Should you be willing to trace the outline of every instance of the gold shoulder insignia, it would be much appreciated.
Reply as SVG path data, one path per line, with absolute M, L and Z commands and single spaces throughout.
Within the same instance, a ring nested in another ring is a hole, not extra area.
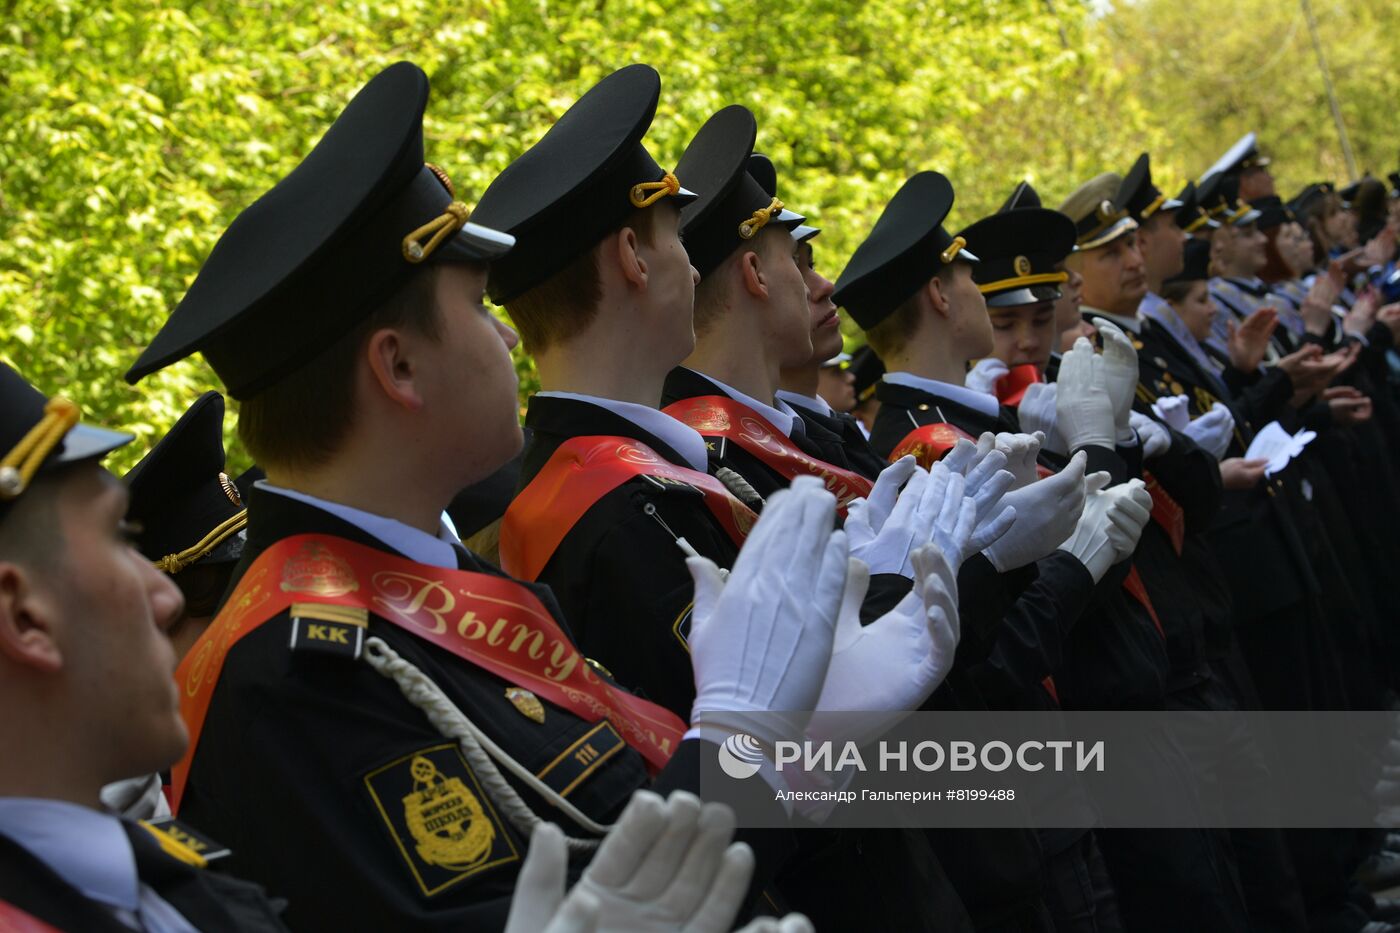
M 520 860 L 519 851 L 456 745 L 451 742 L 405 755 L 368 773 L 363 781 L 415 881 L 425 896 L 434 896 L 483 871 Z

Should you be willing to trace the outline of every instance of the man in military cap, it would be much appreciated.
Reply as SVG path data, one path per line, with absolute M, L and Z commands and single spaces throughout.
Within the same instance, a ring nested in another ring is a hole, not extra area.
M 1200 203 L 1200 193 L 1195 182 L 1188 182 L 1176 198 L 1182 205 L 1175 212 L 1175 222 L 1189 237 L 1208 240 L 1212 232 L 1220 227 L 1219 222 L 1210 216 Z
M 830 531 L 835 502 L 822 490 L 797 483 L 754 530 L 752 559 L 738 561 L 728 588 L 695 621 L 691 644 L 699 685 L 690 722 L 624 691 L 583 663 L 546 588 L 513 581 L 469 554 L 440 521 L 455 492 L 499 468 L 519 447 L 511 332 L 481 306 L 488 263 L 509 251 L 512 236 L 472 222 L 443 172 L 423 163 L 421 121 L 429 86 L 421 69 L 399 62 L 370 80 L 292 174 L 243 212 L 226 231 L 177 309 L 128 375 L 132 380 L 200 351 L 241 404 L 239 434 L 268 474 L 249 501 L 246 548 L 225 607 L 177 672 L 192 748 L 172 771 L 173 806 L 227 837 L 249 875 L 273 880 L 307 926 L 449 929 L 500 927 L 540 805 L 583 837 L 571 846 L 588 849 L 639 786 L 694 786 L 702 746 L 736 708 L 814 709 L 823 684 L 846 561 Z M 743 581 L 764 567 L 765 536 L 795 534 L 797 564 L 816 580 L 815 603 L 799 612 L 753 605 L 769 597 Z M 766 656 L 755 679 L 735 677 L 734 632 L 708 639 L 711 607 L 731 626 L 759 625 L 763 636 L 802 645 L 790 662 Z M 700 560 L 695 571 L 713 582 L 718 569 Z M 777 851 L 758 856 L 771 874 Z
M 867 344 L 857 348 L 851 353 L 852 358 L 848 368 L 854 377 L 852 386 L 857 400 L 853 413 L 857 419 L 862 432 L 868 439 L 880 406 L 876 393 L 877 388 L 885 371 L 884 365 L 876 353 Z
M 277 908 L 254 886 L 203 868 L 216 851 L 206 838 L 115 817 L 98 802 L 103 785 L 166 768 L 189 743 L 171 676 L 176 659 L 165 633 L 183 612 L 180 591 L 131 545 L 132 528 L 125 523 L 127 490 L 100 465 L 103 456 L 131 438 L 80 423 L 79 407 L 64 398 L 47 399 L 10 368 L 0 364 L 0 739 L 11 752 L 0 758 L 0 928 L 22 930 L 120 931 L 125 930 L 200 931 L 282 930 Z
M 1144 152 L 1124 178 L 1129 215 L 1138 223 L 1137 242 L 1142 254 L 1147 291 L 1142 300 L 1142 306 L 1156 301 L 1163 281 L 1181 270 L 1186 235 L 1177 223 L 1176 212 L 1184 206 L 1181 200 L 1167 197 L 1152 181 L 1149 156 Z
M 1256 134 L 1251 131 L 1240 138 L 1204 173 L 1203 178 L 1216 173 L 1234 179 L 1239 198 L 1245 202 L 1276 194 L 1274 180 L 1268 168 L 1272 161 L 1259 151 Z

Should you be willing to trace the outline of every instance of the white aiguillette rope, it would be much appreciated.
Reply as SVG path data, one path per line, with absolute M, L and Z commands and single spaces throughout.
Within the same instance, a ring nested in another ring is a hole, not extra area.
M 498 762 L 586 831 L 604 837 L 613 827 L 595 822 L 506 753 L 470 721 L 430 678 L 410 662 L 402 658 L 379 637 L 371 637 L 366 640 L 363 657 L 369 665 L 382 675 L 394 681 L 408 701 L 421 710 L 443 735 L 458 742 L 468 762 L 491 798 L 528 840 L 537 824 L 545 821 L 534 813 L 501 773 Z M 573 851 L 592 851 L 600 845 L 601 839 L 579 839 L 566 834 L 566 844 Z

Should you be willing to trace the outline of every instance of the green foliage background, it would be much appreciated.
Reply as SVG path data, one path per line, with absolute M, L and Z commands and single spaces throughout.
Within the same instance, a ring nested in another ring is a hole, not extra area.
M 689 137 L 716 108 L 739 101 L 759 115 L 760 147 L 778 163 L 783 197 L 823 227 L 817 261 L 833 279 L 890 194 L 914 169 L 937 168 L 954 179 L 959 198 L 950 227 L 994 210 L 1017 180 L 1029 177 L 1052 202 L 1098 171 L 1126 169 L 1138 152 L 1150 149 L 1163 188 L 1196 176 L 1244 130 L 1257 129 L 1273 153 L 1283 190 L 1346 174 L 1302 15 L 1288 0 L 1145 0 L 1097 12 L 1074 0 L 589 0 L 458 0 L 265 0 L 242 3 L 198 3 L 173 0 L 0 0 L 0 355 L 46 391 L 73 396 L 93 421 L 134 431 L 139 440 L 114 459 L 129 467 L 215 379 L 201 360 L 190 360 L 130 388 L 119 377 L 177 302 L 227 221 L 299 160 L 360 84 L 389 62 L 408 57 L 427 70 L 434 84 L 426 128 L 429 158 L 447 168 L 468 201 L 598 78 L 627 62 L 646 61 L 661 71 L 665 89 L 648 145 L 663 163 L 674 164 Z M 1400 89 L 1400 8 L 1390 0 L 1317 0 L 1314 7 L 1360 164 L 1382 173 L 1400 166 L 1393 104 Z M 518 359 L 524 393 L 534 385 L 530 362 Z M 232 446 L 235 467 L 247 460 Z

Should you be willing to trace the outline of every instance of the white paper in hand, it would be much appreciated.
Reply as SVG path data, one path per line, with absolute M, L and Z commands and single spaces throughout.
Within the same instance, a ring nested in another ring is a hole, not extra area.
M 1265 470 L 1265 476 L 1271 476 L 1282 471 L 1294 457 L 1298 456 L 1309 443 L 1316 437 L 1316 433 L 1302 428 L 1292 436 L 1275 420 L 1267 425 L 1256 434 L 1245 454 L 1245 459 L 1250 460 L 1264 459 L 1268 461 Z

